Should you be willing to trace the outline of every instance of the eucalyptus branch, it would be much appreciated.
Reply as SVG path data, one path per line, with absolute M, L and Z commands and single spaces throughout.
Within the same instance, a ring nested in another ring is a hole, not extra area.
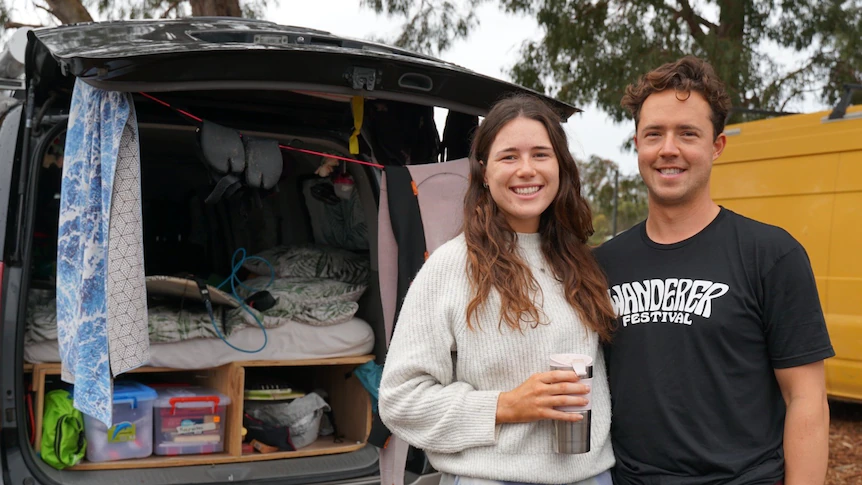
M 183 0 L 174 0 L 163 13 L 161 16 L 162 19 L 167 19 L 169 14 L 173 11 L 177 9 L 177 7 L 181 4 Z
M 13 29 L 17 28 L 26 27 L 35 28 L 44 27 L 44 25 L 36 24 L 31 24 L 23 23 L 12 21 L 8 21 L 3 24 L 4 29 Z

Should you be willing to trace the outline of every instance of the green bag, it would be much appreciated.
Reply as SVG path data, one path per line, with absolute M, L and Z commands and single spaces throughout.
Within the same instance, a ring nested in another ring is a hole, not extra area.
M 83 415 L 80 411 L 74 408 L 72 395 L 68 391 L 60 389 L 52 391 L 46 394 L 44 408 L 41 447 L 41 458 L 49 465 L 59 470 L 78 464 L 85 457 L 86 448 Z

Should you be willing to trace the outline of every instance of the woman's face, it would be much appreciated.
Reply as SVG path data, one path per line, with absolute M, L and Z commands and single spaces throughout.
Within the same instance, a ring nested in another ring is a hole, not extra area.
M 513 230 L 520 233 L 534 233 L 538 231 L 541 214 L 551 205 L 559 189 L 559 164 L 547 131 L 541 122 L 526 118 L 518 117 L 508 123 L 499 131 L 490 148 L 485 170 L 484 181 L 488 186 L 491 196 L 504 215 Z

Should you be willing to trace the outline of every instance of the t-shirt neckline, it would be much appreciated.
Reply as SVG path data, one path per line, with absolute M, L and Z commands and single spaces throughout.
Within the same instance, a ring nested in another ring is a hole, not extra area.
M 670 244 L 662 244 L 651 240 L 646 231 L 646 221 L 642 222 L 640 231 L 642 239 L 646 245 L 654 249 L 663 250 L 671 250 L 678 249 L 692 243 L 707 234 L 713 231 L 715 226 L 724 218 L 729 211 L 722 206 L 719 206 L 720 210 L 717 216 L 703 229 L 689 238 Z

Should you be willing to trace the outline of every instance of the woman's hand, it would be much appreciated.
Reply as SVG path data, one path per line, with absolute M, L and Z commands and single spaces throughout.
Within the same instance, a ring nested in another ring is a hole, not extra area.
M 518 387 L 510 391 L 501 393 L 497 401 L 496 423 L 512 423 L 529 422 L 547 419 L 566 421 L 578 421 L 584 418 L 579 413 L 569 413 L 555 410 L 554 407 L 567 406 L 583 406 L 587 404 L 587 400 L 583 395 L 589 392 L 589 386 L 578 382 L 579 378 L 576 372 L 564 370 L 557 370 L 534 374 Z

